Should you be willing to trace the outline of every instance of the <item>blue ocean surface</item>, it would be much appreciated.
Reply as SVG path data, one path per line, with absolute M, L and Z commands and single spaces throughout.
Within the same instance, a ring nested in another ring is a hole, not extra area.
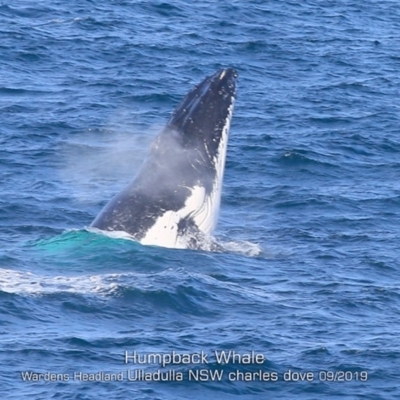
M 52 2 L 23 0 L 0 3 L 0 392 L 3 399 L 163 399 L 400 399 L 400 274 L 399 251 L 400 229 L 400 10 L 397 0 L 291 1 L 133 1 L 121 0 Z M 219 222 L 215 235 L 223 251 L 168 249 L 92 232 L 87 228 L 104 205 L 134 177 L 150 145 L 184 95 L 206 76 L 228 65 L 239 73 L 238 95 L 231 127 Z

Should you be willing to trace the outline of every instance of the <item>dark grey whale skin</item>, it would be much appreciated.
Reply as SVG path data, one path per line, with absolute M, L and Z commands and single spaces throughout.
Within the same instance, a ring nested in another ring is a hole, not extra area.
M 146 233 L 167 210 L 178 211 L 184 207 L 186 199 L 191 195 L 191 188 L 197 185 L 205 188 L 206 195 L 211 193 L 216 175 L 216 167 L 215 163 L 222 134 L 224 128 L 236 95 L 237 72 L 231 68 L 224 68 L 207 77 L 190 91 L 174 111 L 163 131 L 156 137 L 145 160 L 133 181 L 112 199 L 101 211 L 90 226 L 106 231 L 124 231 L 131 235 L 135 240 L 140 241 Z M 195 232 L 197 227 L 189 216 L 181 220 L 178 225 L 179 234 L 183 235 L 190 231 Z

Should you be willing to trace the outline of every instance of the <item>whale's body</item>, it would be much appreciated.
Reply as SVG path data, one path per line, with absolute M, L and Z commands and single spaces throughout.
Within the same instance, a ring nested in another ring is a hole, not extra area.
M 176 248 L 196 248 L 204 237 L 211 235 L 217 223 L 227 148 L 228 136 L 236 93 L 236 70 L 227 67 L 206 78 L 186 95 L 174 112 L 163 131 L 156 137 L 147 156 L 134 180 L 108 203 L 94 220 L 91 226 L 105 231 L 123 231 L 142 244 Z

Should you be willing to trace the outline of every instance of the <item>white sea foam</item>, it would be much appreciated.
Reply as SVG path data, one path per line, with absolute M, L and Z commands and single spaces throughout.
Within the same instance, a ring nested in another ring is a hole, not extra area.
M 259 244 L 253 243 L 246 241 L 229 241 L 227 242 L 219 241 L 217 245 L 221 246 L 222 250 L 228 252 L 235 253 L 251 257 L 259 256 L 262 252 L 261 246 Z
M 31 273 L 0 268 L 0 290 L 7 293 L 22 294 L 35 294 L 39 295 L 63 292 L 69 293 L 107 295 L 112 294 L 119 285 L 118 281 L 122 274 L 106 274 L 71 276 L 50 276 L 35 274 Z
M 90 227 L 85 227 L 85 229 L 89 232 L 90 232 L 103 235 L 109 237 L 113 239 L 123 239 L 127 240 L 136 241 L 133 236 L 128 233 L 124 231 L 106 231 L 93 227 L 88 226 Z

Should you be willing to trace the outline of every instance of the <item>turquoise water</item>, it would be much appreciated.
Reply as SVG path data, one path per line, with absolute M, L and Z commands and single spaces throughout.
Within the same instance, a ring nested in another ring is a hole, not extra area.
M 398 399 L 400 308 L 398 245 L 400 192 L 399 123 L 400 12 L 396 1 L 263 2 L 259 1 L 210 2 L 108 1 L 101 2 L 23 2 L 0 5 L 0 172 L 1 176 L 0 225 L 0 391 L 6 399 L 92 399 L 106 396 L 111 399 L 257 399 Z M 219 223 L 215 235 L 224 250 L 219 252 L 165 249 L 86 231 L 101 208 L 133 178 L 152 141 L 184 95 L 204 77 L 227 65 L 239 72 L 238 96 L 232 121 Z M 162 366 L 159 362 L 125 363 L 125 354 L 142 356 L 178 354 L 193 358 Z M 146 373 L 166 373 L 166 381 L 132 379 L 138 369 Z M 218 362 L 217 354 L 222 351 L 235 351 L 239 358 Z M 253 352 L 264 359 L 246 361 L 245 355 Z M 204 352 L 207 362 L 197 363 L 194 355 Z M 191 374 L 202 369 L 204 375 L 196 381 Z

